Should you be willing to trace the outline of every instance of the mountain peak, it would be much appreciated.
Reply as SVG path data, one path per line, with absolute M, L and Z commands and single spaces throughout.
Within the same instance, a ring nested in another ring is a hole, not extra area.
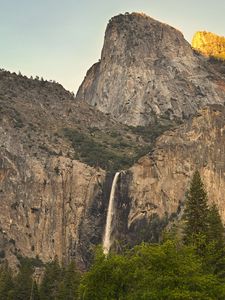
M 111 18 L 108 24 L 105 35 L 105 43 L 107 38 L 110 38 L 111 33 L 114 38 L 120 38 L 125 41 L 129 39 L 130 42 L 135 41 L 135 43 L 147 40 L 152 40 L 152 46 L 160 45 L 163 40 L 169 38 L 175 45 L 179 39 L 183 41 L 183 34 L 178 30 L 147 15 L 143 13 L 135 12 L 131 13 L 120 14 L 115 16 Z M 182 44 L 180 42 L 180 47 Z
M 210 103 L 220 103 L 224 97 L 224 91 L 216 85 L 215 81 L 208 78 L 208 67 L 202 58 L 196 55 L 190 45 L 184 38 L 182 33 L 169 25 L 160 22 L 140 13 L 126 14 L 113 17 L 108 24 L 105 35 L 104 43 L 101 55 L 101 60 L 89 70 L 77 94 L 77 100 L 87 102 L 103 112 L 110 115 L 125 124 L 136 126 L 144 126 L 153 123 L 158 119 L 182 120 L 192 115 L 200 108 Z

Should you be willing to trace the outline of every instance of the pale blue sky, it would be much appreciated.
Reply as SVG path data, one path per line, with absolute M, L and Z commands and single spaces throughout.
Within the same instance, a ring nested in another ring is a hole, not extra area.
M 219 0 L 212 1 L 208 0 L 139 0 L 43 0 L 0 0 L 0 37 L 1 41 L 0 54 L 0 67 L 12 71 L 21 71 L 24 75 L 42 76 L 46 79 L 53 79 L 63 84 L 66 89 L 76 91 L 88 68 L 99 59 L 103 41 L 105 28 L 109 19 L 116 14 L 135 11 L 144 12 L 154 18 L 172 25 L 183 32 L 186 39 L 190 41 L 195 31 L 206 30 L 225 36 L 225 0 Z

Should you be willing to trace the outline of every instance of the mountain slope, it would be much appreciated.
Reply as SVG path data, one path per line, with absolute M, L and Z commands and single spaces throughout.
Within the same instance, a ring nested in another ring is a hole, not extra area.
M 133 13 L 131 14 L 119 15 L 111 19 L 107 27 L 100 61 L 91 67 L 79 89 L 76 97 L 78 101 L 85 101 L 100 110 L 114 117 L 123 123 L 135 126 L 151 124 L 157 119 L 164 118 L 172 120 L 183 120 L 196 112 L 199 108 L 211 103 L 223 103 L 225 95 L 224 86 L 224 78 L 208 65 L 204 58 L 197 56 L 179 31 L 165 24 L 159 22 L 143 14 Z
M 38 257 L 45 262 L 58 257 L 59 261 L 67 261 L 75 257 L 80 268 L 85 267 L 89 259 L 88 254 L 92 244 L 101 243 L 104 228 L 105 217 L 110 189 L 111 177 L 105 170 L 112 172 L 117 168 L 123 168 L 131 166 L 142 155 L 149 152 L 156 137 L 171 124 L 155 128 L 155 132 L 149 128 L 133 128 L 119 123 L 85 103 L 75 101 L 74 97 L 59 84 L 35 79 L 1 70 L 0 75 L 0 254 L 0 261 L 6 258 L 13 264 L 17 264 L 17 256 Z

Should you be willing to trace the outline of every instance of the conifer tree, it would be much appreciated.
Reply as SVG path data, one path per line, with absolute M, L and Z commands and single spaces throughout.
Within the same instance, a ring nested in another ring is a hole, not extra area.
M 9 266 L 2 266 L 0 270 L 0 300 L 4 300 L 6 299 L 8 300 L 13 299 L 13 294 L 12 296 L 14 289 L 14 285 L 11 270 L 7 267 Z
M 208 241 L 207 247 L 205 253 L 206 262 L 211 271 L 216 274 L 222 276 L 220 277 L 224 277 L 225 273 L 225 244 L 224 231 L 224 227 L 219 214 L 217 206 L 214 204 L 209 208 L 208 217 L 208 226 L 207 243 Z
M 74 300 L 78 299 L 78 291 L 80 280 L 80 275 L 78 271 L 76 269 L 75 262 L 72 261 L 71 263 L 64 268 L 63 273 L 62 280 L 60 284 L 59 285 L 57 296 L 57 300 L 63 300 L 65 299 L 70 300 Z
M 47 264 L 46 267 L 45 273 L 41 284 L 40 287 L 40 298 L 43 300 L 55 300 L 57 296 L 59 284 L 61 282 L 62 278 L 62 269 L 61 269 L 57 259 L 52 262 Z
M 219 213 L 217 206 L 214 204 L 209 208 L 208 217 L 208 241 L 210 242 L 214 242 L 215 244 L 216 249 L 221 249 L 223 248 L 225 243 L 224 236 L 224 227 L 221 219 Z
M 35 282 L 37 281 L 33 281 L 33 285 L 32 294 L 30 298 L 30 299 L 35 300 L 41 300 L 40 297 L 37 283 Z
M 14 299 L 17 300 L 21 300 L 30 299 L 30 297 L 32 293 L 32 289 L 33 281 L 32 277 L 33 273 L 33 268 L 31 264 L 28 260 L 24 259 L 21 262 L 21 264 L 19 272 L 14 281 L 15 283 L 15 290 L 14 288 L 15 294 Z
M 187 193 L 186 198 L 186 205 L 184 213 L 184 218 L 186 222 L 184 232 L 184 239 L 187 244 L 196 244 L 200 243 L 201 245 L 205 242 L 202 240 L 206 239 L 208 231 L 208 216 L 207 195 L 202 181 L 198 171 L 195 172 L 191 181 L 190 187 Z

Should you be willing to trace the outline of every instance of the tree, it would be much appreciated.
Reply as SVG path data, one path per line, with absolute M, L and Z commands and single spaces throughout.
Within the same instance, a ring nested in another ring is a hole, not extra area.
M 35 282 L 37 281 L 33 281 L 32 295 L 31 296 L 29 300 L 40 300 L 40 297 L 37 283 Z
M 223 224 L 221 220 L 217 206 L 214 204 L 209 208 L 208 215 L 208 228 L 207 241 L 207 245 L 205 253 L 206 263 L 213 273 L 217 274 L 223 277 L 225 276 L 225 247 L 224 228 Z
M 80 294 L 80 299 L 84 300 L 88 300 L 115 299 L 115 300 L 122 299 L 128 299 L 128 287 L 132 282 L 131 277 L 133 273 L 131 267 L 131 265 L 127 257 L 123 255 L 117 255 L 110 253 L 106 258 L 101 248 L 97 248 L 96 250 L 94 262 L 89 272 L 85 273 L 81 281 L 79 292 Z
M 6 266 L 2 266 L 0 270 L 0 300 L 10 300 L 14 298 L 11 296 L 13 292 L 14 286 L 11 270 L 9 269 L 7 265 Z
M 202 181 L 199 172 L 196 170 L 191 181 L 190 187 L 187 192 L 186 199 L 186 206 L 184 212 L 184 218 L 186 222 L 184 232 L 184 241 L 188 244 L 195 244 L 199 249 L 203 246 L 206 241 L 206 237 L 208 233 L 208 214 L 207 195 Z
M 224 238 L 224 227 L 221 219 L 219 213 L 217 206 L 214 204 L 209 208 L 208 215 L 208 241 L 210 242 L 214 242 L 215 244 L 216 249 L 221 249 L 223 248 L 225 243 Z
M 62 271 L 59 264 L 57 259 L 52 262 L 47 264 L 42 282 L 40 286 L 40 298 L 43 300 L 55 300 L 58 292 L 58 286 L 62 279 Z
M 144 244 L 137 246 L 121 255 L 110 253 L 107 258 L 98 250 L 97 256 L 90 270 L 84 276 L 81 282 L 80 295 L 80 299 L 85 300 L 120 300 L 147 300 L 149 299 L 154 300 L 165 299 L 172 300 L 197 299 L 195 300 L 225 299 L 225 292 L 223 284 L 212 274 L 203 268 L 202 259 L 196 254 L 195 250 L 192 246 L 182 245 L 172 241 L 166 241 L 163 245 L 151 244 Z
M 28 300 L 40 300 L 39 289 L 38 291 L 38 286 L 35 280 L 32 280 L 32 284 L 31 291 L 29 297 L 30 298 L 26 298 L 23 300 L 27 299 Z M 13 299 L 17 299 L 16 296 L 16 294 Z
M 63 271 L 62 280 L 59 284 L 58 291 L 56 299 L 59 300 L 74 300 L 78 299 L 78 290 L 80 282 L 80 275 L 75 266 L 75 262 L 71 262 L 70 264 L 65 267 Z
M 224 229 L 218 210 L 215 204 L 208 208 L 207 201 L 207 197 L 202 180 L 198 171 L 196 171 L 191 181 L 190 188 L 187 193 L 186 204 L 184 215 L 185 222 L 184 235 L 184 240 L 187 244 L 194 245 L 197 252 L 202 258 L 205 268 L 209 270 L 213 273 L 225 277 L 225 252 Z
M 14 283 L 15 281 L 14 299 L 17 300 L 21 300 L 30 299 L 30 297 L 32 293 L 33 280 L 32 278 L 33 272 L 33 268 L 30 262 L 26 259 L 22 259 L 20 269 L 18 274 L 15 278 Z

